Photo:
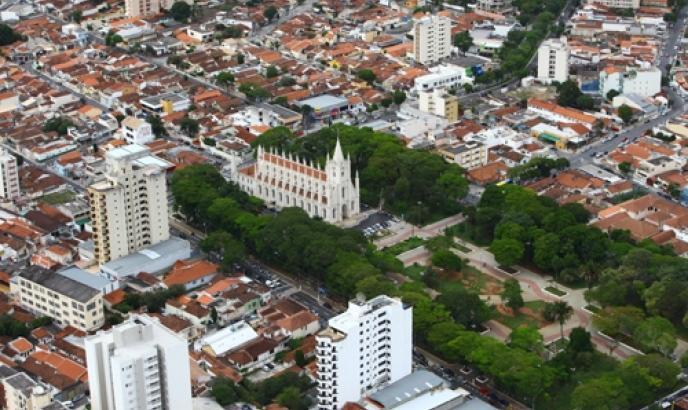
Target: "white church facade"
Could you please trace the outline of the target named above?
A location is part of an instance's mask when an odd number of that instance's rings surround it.
[[[280,154],[274,151],[265,151],[262,147],[258,147],[257,160],[253,163],[238,170],[236,179],[239,186],[247,193],[263,200],[269,206],[280,209],[287,207],[299,207],[312,217],[319,217],[330,223],[338,223],[360,212],[358,172],[352,180],[350,156],[345,158],[338,139],[333,155],[327,159],[325,166],[321,167],[292,156]]]

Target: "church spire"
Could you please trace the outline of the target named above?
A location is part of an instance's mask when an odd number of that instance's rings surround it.
[[[333,156],[332,160],[339,162],[344,161],[344,157],[341,146],[340,141],[338,136],[337,138],[335,150]]]

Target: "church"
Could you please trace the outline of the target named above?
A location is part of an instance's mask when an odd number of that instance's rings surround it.
[[[291,155],[280,154],[273,150],[267,151],[259,146],[256,161],[239,169],[237,173],[236,181],[245,192],[261,199],[269,206],[279,209],[287,207],[300,207],[311,217],[319,217],[330,223],[337,223],[360,213],[359,194],[359,181],[358,172],[352,180],[350,156],[345,158],[338,139],[333,155],[327,158],[324,168]]]

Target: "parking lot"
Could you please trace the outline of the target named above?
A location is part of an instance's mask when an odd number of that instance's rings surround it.
[[[353,228],[362,232],[366,237],[370,237],[378,235],[391,228],[396,224],[401,222],[399,219],[388,213],[383,211],[379,211],[370,215]]]

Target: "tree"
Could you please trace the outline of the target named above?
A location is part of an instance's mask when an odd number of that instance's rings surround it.
[[[520,282],[515,279],[507,279],[503,284],[503,290],[501,294],[501,298],[505,305],[512,309],[515,313],[519,309],[524,306],[524,301],[522,295],[522,290],[520,284]]]
[[[218,404],[222,406],[226,406],[233,403],[239,401],[239,396],[236,391],[234,382],[229,379],[222,377],[218,377],[213,381],[211,389],[211,394]]]
[[[233,73],[227,71],[223,71],[219,73],[218,73],[215,78],[218,84],[219,84],[228,88],[229,88],[230,85],[234,83],[235,79]]]
[[[279,395],[276,398],[276,402],[281,405],[291,410],[307,410],[309,405],[310,401],[307,396],[301,394],[300,390],[296,387],[290,386],[281,391]]]
[[[632,171],[632,165],[628,162],[624,161],[624,162],[619,163],[618,168],[622,173],[627,174]]]
[[[267,67],[266,72],[266,77],[269,78],[273,78],[278,76],[279,75],[279,71],[278,68],[273,65],[271,65]]]
[[[110,30],[107,34],[105,38],[105,44],[112,47],[116,46],[120,43],[123,42],[123,38],[118,34],[117,34],[112,30]]]
[[[618,108],[618,114],[619,118],[621,118],[624,123],[625,124],[629,124],[633,117],[633,111],[628,105],[624,104]]]
[[[643,320],[638,326],[633,334],[634,340],[638,342],[643,349],[647,351],[657,351],[667,356],[672,354],[677,345],[676,336],[676,331],[673,325],[667,319],[657,316]]]
[[[543,312],[543,316],[547,321],[554,322],[558,322],[560,325],[560,331],[561,339],[564,339],[563,325],[574,313],[573,309],[567,302],[563,301],[558,301],[546,305]]]
[[[473,40],[468,31],[462,31],[464,32],[457,33],[454,37],[453,41],[454,45],[460,49],[465,53],[473,46]]]
[[[83,15],[81,11],[79,10],[75,10],[77,11],[72,12],[70,16],[71,20],[75,22],[76,24],[80,24],[83,18]]]
[[[606,98],[608,101],[612,101],[616,96],[620,95],[620,94],[617,90],[613,89],[606,94]]]
[[[533,326],[526,326],[522,327],[519,327],[513,330],[509,336],[509,346],[536,353],[542,352],[544,348],[542,334]]]
[[[401,90],[395,90],[393,94],[393,98],[394,104],[399,105],[400,105],[405,101],[407,97],[405,92]]]
[[[263,13],[264,17],[268,19],[270,21],[272,21],[274,17],[278,14],[278,10],[277,9],[274,5],[270,5],[265,9]]]
[[[57,134],[62,136],[67,134],[69,128],[74,126],[74,124],[69,118],[60,116],[61,117],[54,117],[45,122],[43,127],[43,131],[48,132],[56,132]]]
[[[198,121],[187,116],[181,120],[180,125],[180,129],[187,134],[188,138],[194,138],[198,133],[200,129]]]
[[[0,24],[0,46],[4,46],[9,45],[13,43],[22,39],[22,36],[11,28],[11,27],[6,24]]]
[[[494,255],[497,262],[502,266],[509,267],[517,263],[522,259],[525,249],[523,243],[514,239],[495,239],[490,246],[490,250]]]
[[[152,114],[147,117],[146,120],[151,126],[152,131],[156,138],[160,138],[167,135],[167,131],[160,117],[156,115]]]
[[[241,65],[245,63],[245,57],[243,53],[237,53],[236,58],[237,56],[237,62],[240,66]]]
[[[628,408],[627,393],[623,381],[617,376],[612,374],[608,374],[597,378],[591,379],[581,384],[573,391],[571,404],[573,409],[580,410],[622,410]]]
[[[591,341],[591,334],[581,327],[577,327],[572,329],[569,335],[569,341],[567,346],[567,350],[575,354],[586,352],[594,352],[594,347]]]
[[[577,99],[583,95],[580,89],[574,81],[568,80],[558,85],[557,90],[558,94],[557,101],[559,105],[570,107],[577,107]]]
[[[452,283],[440,289],[443,293],[435,300],[444,305],[451,313],[455,321],[469,329],[474,328],[491,318],[492,312],[490,308],[476,293],[469,291],[459,283]]]
[[[440,268],[452,271],[458,271],[461,269],[462,265],[461,259],[454,253],[451,251],[446,249],[442,249],[437,251],[433,253],[432,260],[432,264]]]
[[[169,11],[170,16],[175,20],[179,22],[186,22],[192,14],[192,10],[190,5],[184,1],[176,1],[172,6]]]
[[[357,77],[362,80],[368,82],[366,83],[373,84],[376,80],[377,78],[375,74],[372,70],[368,69],[362,69],[357,72]]]

